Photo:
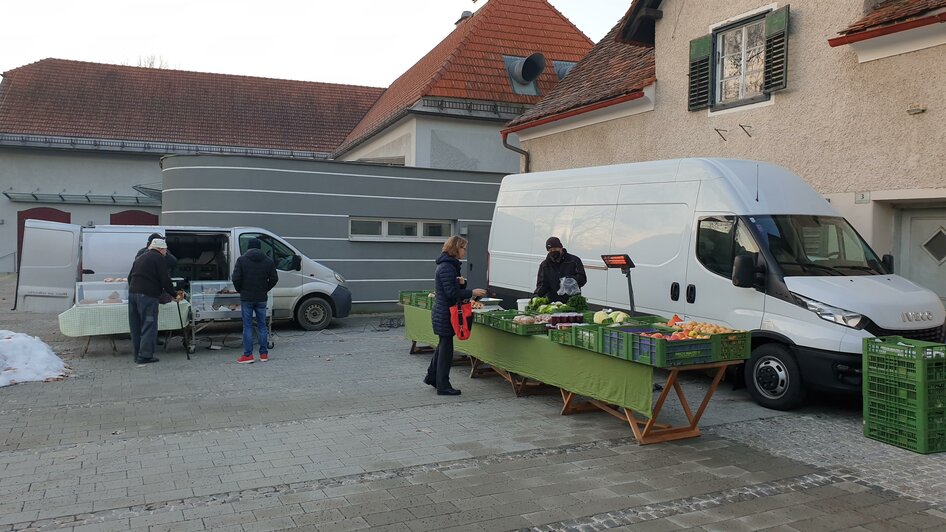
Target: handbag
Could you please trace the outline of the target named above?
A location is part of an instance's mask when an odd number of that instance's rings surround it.
[[[460,301],[455,305],[450,307],[451,324],[454,332],[459,340],[466,340],[470,337],[473,324],[473,314],[471,301],[468,300],[464,301]]]

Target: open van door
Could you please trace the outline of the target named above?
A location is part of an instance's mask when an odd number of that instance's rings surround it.
[[[33,220],[26,220],[25,224],[21,262],[17,282],[15,310],[38,312],[58,312],[66,310],[74,304],[75,286],[80,274],[81,240],[81,225]]]

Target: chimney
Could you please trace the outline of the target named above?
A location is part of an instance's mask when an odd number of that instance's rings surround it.
[[[455,23],[455,25],[459,25],[466,20],[472,17],[474,12],[470,11],[463,11],[463,12],[460,17]]]

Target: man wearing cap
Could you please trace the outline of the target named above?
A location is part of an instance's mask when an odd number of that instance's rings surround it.
[[[137,257],[128,276],[129,298],[128,306],[129,312],[129,323],[135,362],[139,364],[146,364],[159,361],[154,355],[158,329],[159,296],[164,291],[174,295],[175,289],[169,275],[166,259],[167,245],[164,239],[154,238],[150,243],[146,252]]]
[[[254,363],[253,344],[253,318],[255,313],[259,340],[259,358],[262,363],[268,361],[268,330],[266,326],[266,310],[267,294],[279,281],[274,261],[261,251],[261,240],[252,237],[247,244],[247,251],[237,259],[232,276],[233,287],[240,293],[243,325],[243,355],[236,361],[241,364]]]
[[[566,302],[571,295],[558,295],[560,287],[562,278],[573,278],[577,283],[579,287],[583,287],[587,282],[587,278],[581,259],[575,255],[569,254],[558,237],[552,236],[546,242],[547,258],[539,265],[536,288],[533,294],[537,297],[545,297],[552,301]]]
[[[166,241],[165,237],[158,233],[152,233],[148,238],[147,245],[139,250],[136,254],[136,259],[145,253],[149,251],[149,247],[154,239],[161,239]],[[167,251],[164,257],[166,263],[169,271],[172,271],[177,263],[176,257],[169,251]]]

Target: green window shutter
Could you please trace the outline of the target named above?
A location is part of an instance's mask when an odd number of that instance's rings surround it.
[[[787,85],[788,57],[789,4],[770,13],[765,17],[765,54],[763,91],[769,93],[785,89]]]
[[[688,105],[688,110],[693,111],[710,107],[711,83],[712,35],[707,35],[690,41],[689,64]]]

